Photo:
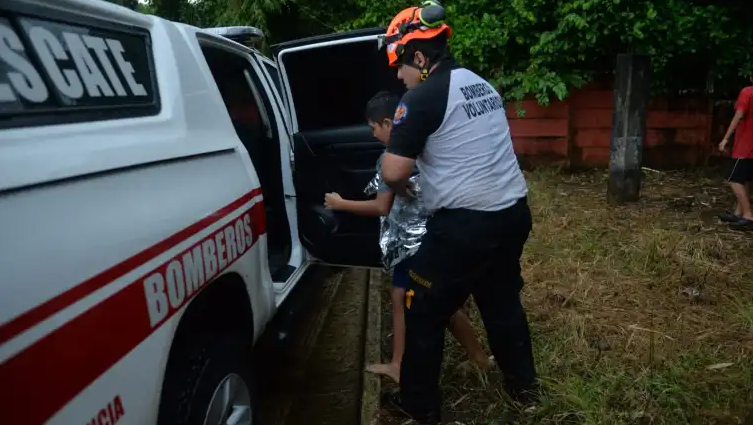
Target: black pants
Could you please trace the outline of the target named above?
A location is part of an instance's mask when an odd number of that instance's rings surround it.
[[[520,257],[532,227],[531,214],[525,197],[509,208],[495,212],[485,212],[466,210],[438,210],[427,223],[427,232],[418,251],[413,258],[410,287],[415,294],[405,304],[406,345],[401,367],[400,383],[402,407],[408,413],[417,417],[438,413],[440,407],[439,380],[441,368],[445,330],[451,317],[472,294],[481,314],[487,333],[490,347],[504,376],[507,391],[513,394],[531,389],[536,377],[526,314],[521,304],[520,291],[523,285],[520,266]]]

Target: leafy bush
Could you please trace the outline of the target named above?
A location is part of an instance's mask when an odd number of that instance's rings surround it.
[[[551,98],[565,99],[571,89],[601,76],[610,77],[615,56],[620,53],[637,52],[651,54],[653,89],[658,92],[704,91],[728,98],[735,95],[747,77],[753,75],[753,25],[749,24],[753,9],[749,0],[558,0],[444,0],[449,22],[454,31],[451,41],[453,53],[466,66],[477,71],[502,89],[507,98],[518,100],[533,94],[543,105]],[[270,42],[278,42],[303,35],[385,25],[400,9],[418,4],[419,0],[196,0],[151,0],[155,13],[161,16],[179,16],[182,21],[199,26],[253,25],[264,29]]]
[[[710,89],[723,96],[732,95],[744,82],[741,77],[753,76],[753,28],[748,19],[753,11],[743,2],[724,6],[714,5],[698,5],[681,0],[512,0],[505,2],[490,0],[445,0],[448,20],[454,31],[451,42],[453,53],[465,65],[479,72],[502,88],[508,98],[519,100],[528,95],[533,95],[544,105],[553,97],[564,99],[572,87],[579,87],[601,73],[609,73],[616,54],[631,52],[647,53],[652,56],[653,84],[655,91],[705,90]],[[396,12],[415,3],[399,0],[385,0],[378,2],[363,0],[351,0],[363,10],[358,19],[340,24],[340,30],[387,24]]]

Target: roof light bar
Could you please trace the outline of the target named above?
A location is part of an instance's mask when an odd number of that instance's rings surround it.
[[[206,28],[205,31],[218,35],[248,46],[258,41],[264,37],[263,32],[258,28],[250,26],[230,26],[228,27],[224,27]]]

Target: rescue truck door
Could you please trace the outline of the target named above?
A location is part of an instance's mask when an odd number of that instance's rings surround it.
[[[405,88],[397,79],[395,70],[388,67],[382,40],[384,29],[377,28],[317,37],[284,43],[273,47],[280,75],[280,83],[290,117],[294,156],[294,178],[296,190],[299,232],[303,244],[310,254],[325,263],[346,265],[379,266],[381,255],[378,242],[379,219],[375,217],[360,217],[348,213],[327,211],[323,206],[325,193],[336,192],[346,199],[359,200],[369,199],[364,192],[367,183],[374,177],[376,161],[385,148],[374,137],[365,121],[363,112],[368,100],[379,91],[388,90],[401,95]]]

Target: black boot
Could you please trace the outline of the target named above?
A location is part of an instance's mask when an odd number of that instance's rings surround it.
[[[534,407],[539,400],[541,393],[542,387],[539,381],[537,379],[533,384],[525,386],[525,388],[513,388],[507,385],[506,391],[513,401],[521,404],[525,408]]]
[[[411,412],[407,411],[403,406],[399,391],[387,392],[382,394],[382,407],[389,411],[392,414],[396,416],[412,419],[421,425],[439,425],[441,420],[439,409],[427,413]]]

